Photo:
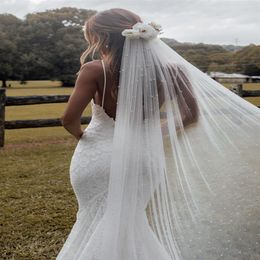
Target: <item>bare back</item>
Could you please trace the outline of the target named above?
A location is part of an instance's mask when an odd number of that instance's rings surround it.
[[[95,104],[102,106],[103,91],[105,87],[105,90],[103,102],[103,107],[104,111],[107,115],[115,120],[117,100],[112,97],[111,92],[112,88],[116,86],[116,81],[114,77],[109,73],[104,62],[104,70],[101,60],[94,60],[84,64],[79,71],[78,76],[76,80],[75,85],[71,94],[64,112],[61,118],[64,125],[72,124],[75,122],[79,122],[83,112],[86,107],[93,98]],[[106,80],[105,86],[104,84]]]
[[[102,98],[103,100],[103,104],[103,108],[107,114],[111,117],[115,119],[116,115],[116,109],[117,101],[112,97],[111,92],[113,88],[114,88],[116,84],[115,80],[111,74],[109,73],[105,63],[104,61],[105,69],[104,71],[101,60],[100,61],[99,69],[100,71],[97,76],[97,90],[93,98],[94,99],[94,103],[99,105],[102,106]],[[104,89],[105,89],[105,93],[104,94]],[[104,96],[104,100],[103,98],[103,94]]]

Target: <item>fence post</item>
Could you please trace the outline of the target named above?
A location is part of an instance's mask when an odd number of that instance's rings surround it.
[[[231,92],[232,91],[241,97],[243,96],[243,84],[235,84],[237,85],[233,85],[231,88]]]
[[[5,122],[5,109],[6,93],[6,89],[2,88],[0,88],[0,148],[4,147],[4,140],[5,130],[4,132],[5,128],[4,126]]]

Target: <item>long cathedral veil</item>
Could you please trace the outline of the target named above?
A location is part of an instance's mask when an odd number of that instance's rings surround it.
[[[260,109],[244,100],[209,77],[184,59],[157,37],[150,37],[157,26],[144,25],[139,23],[139,27],[125,31],[125,41],[121,65],[120,79],[110,176],[106,210],[102,222],[102,240],[99,260],[159,260],[156,256],[152,259],[148,257],[150,248],[145,247],[150,238],[144,229],[146,225],[152,231],[167,253],[159,259],[255,259],[259,258],[259,176],[260,162],[259,157],[260,145]]]

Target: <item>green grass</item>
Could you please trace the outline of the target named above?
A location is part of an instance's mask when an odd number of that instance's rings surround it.
[[[10,130],[5,131],[5,148],[0,150],[1,184],[0,182],[1,198],[0,202],[1,214],[0,259],[13,259],[17,260],[24,259],[28,260],[55,259],[76,219],[77,203],[69,179],[69,171],[70,161],[77,142],[63,127],[48,127],[44,128],[38,128]],[[50,104],[6,107],[6,120],[48,118],[55,118],[60,117],[65,108],[66,103]],[[59,88],[59,82],[47,81],[31,81],[25,86],[11,81],[12,87],[7,89],[7,96],[62,94],[70,94],[73,88]],[[260,88],[260,84],[252,85],[246,85],[246,88]],[[90,115],[89,105],[82,115]],[[260,104],[259,98],[255,98],[253,102]],[[83,129],[87,125],[82,125]]]
[[[0,259],[55,259],[76,219],[77,203],[69,179],[69,171],[70,161],[77,142],[63,127],[46,127],[44,128],[34,128],[11,130],[5,130],[5,148],[0,150],[1,184],[0,183],[1,197],[0,203],[1,213]],[[59,118],[64,110],[67,103],[49,104],[6,107],[6,120],[48,118]],[[12,83],[12,87],[7,89],[7,96],[43,95],[56,94],[70,94],[73,88],[61,88],[57,82],[53,85],[51,81],[45,82],[39,81],[20,86]],[[89,105],[82,115],[91,115]],[[82,125],[83,130],[87,125]]]
[[[69,170],[70,160],[77,142],[67,138],[59,138],[58,142],[54,143],[39,140],[32,145],[25,144],[0,151],[1,161],[1,199],[0,203],[1,207],[1,233],[0,241],[1,259],[54,259],[64,242],[75,220],[75,216],[77,209],[77,203],[69,181]]]

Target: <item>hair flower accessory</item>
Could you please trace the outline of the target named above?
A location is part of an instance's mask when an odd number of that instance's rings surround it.
[[[139,22],[135,24],[134,24],[132,28],[133,29],[126,29],[122,31],[122,35],[128,38],[133,39],[137,39],[141,38],[146,39],[146,40],[156,38],[159,34],[163,33],[161,32],[162,28],[161,25],[154,23],[156,22],[151,22],[147,24]]]

